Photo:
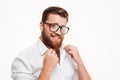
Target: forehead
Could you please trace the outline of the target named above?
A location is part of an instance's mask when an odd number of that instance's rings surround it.
[[[53,23],[58,23],[60,25],[66,25],[67,23],[67,19],[55,14],[49,14],[48,18],[46,22]]]

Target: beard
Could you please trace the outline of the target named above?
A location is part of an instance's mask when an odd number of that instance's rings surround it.
[[[59,49],[61,46],[63,39],[63,37],[62,36],[55,33],[51,33],[50,36],[47,32],[46,33],[44,29],[41,35],[42,35],[43,42],[47,47],[55,49]],[[56,40],[52,39],[56,36],[58,37],[58,40]]]

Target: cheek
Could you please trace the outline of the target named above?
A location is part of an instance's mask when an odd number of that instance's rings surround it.
[[[46,34],[47,34],[51,33],[49,31],[49,29],[46,25],[45,27],[44,25],[43,30]]]
[[[50,36],[51,33],[50,32],[48,28],[43,27],[43,33],[44,31],[45,35]]]

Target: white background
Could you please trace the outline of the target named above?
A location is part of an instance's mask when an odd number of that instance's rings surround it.
[[[69,13],[69,21],[67,25],[69,28],[70,26],[70,31],[65,37],[64,43],[66,44],[70,43],[75,45],[79,48],[80,54],[86,67],[92,78],[92,80],[120,80],[120,0],[0,0],[0,56],[0,80],[12,80],[10,76],[11,74],[11,65],[14,58],[22,51],[29,47],[37,41],[40,35],[39,24],[41,20],[42,11],[49,6],[53,6],[54,5],[62,7],[66,9]]]

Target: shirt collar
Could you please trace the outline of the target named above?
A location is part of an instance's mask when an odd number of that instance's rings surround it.
[[[40,39],[38,39],[37,44],[40,51],[41,56],[45,55],[45,53],[47,50],[48,49]],[[64,45],[62,44],[60,48],[60,55],[65,56],[66,54],[65,50],[64,49]]]
[[[40,51],[41,56],[43,56],[47,50],[48,49],[43,43],[40,39],[38,39],[37,44]]]

